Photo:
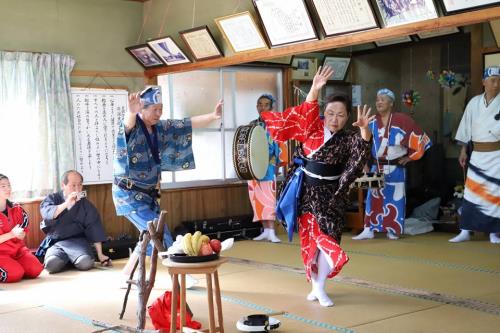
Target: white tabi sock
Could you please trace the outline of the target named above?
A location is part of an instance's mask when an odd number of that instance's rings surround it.
[[[258,236],[252,239],[258,241],[266,239],[267,241],[270,229],[268,228],[264,228],[263,232]]]
[[[387,238],[391,240],[398,240],[399,238],[395,233],[389,230],[387,232]]]
[[[490,233],[490,242],[494,244],[500,244],[500,237],[495,233]]]
[[[374,237],[374,233],[371,229],[370,231],[370,227],[365,227],[363,231],[358,235],[354,237],[351,238],[354,240],[360,240],[373,239]]]
[[[313,273],[311,276],[312,287],[312,291],[306,296],[307,300],[311,301],[318,300],[321,306],[328,307],[333,306],[334,302],[330,299],[326,293],[325,288],[325,284],[327,277],[331,270],[331,267],[328,262],[326,254],[319,250],[317,258],[318,274]]]
[[[267,238],[270,242],[277,243],[281,242],[281,240],[276,236],[275,231],[274,229],[266,229],[269,230],[268,236]]]
[[[461,230],[461,232],[456,236],[451,239],[449,239],[449,242],[455,243],[460,242],[469,241],[470,239],[470,231],[468,230]]]

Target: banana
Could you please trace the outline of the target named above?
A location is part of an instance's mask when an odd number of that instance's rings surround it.
[[[192,234],[190,233],[188,233],[184,235],[183,242],[183,249],[186,255],[192,255],[193,251],[191,239],[192,239]]]
[[[201,243],[208,243],[210,242],[210,238],[206,235],[202,235],[200,238]]]
[[[201,245],[200,237],[202,235],[200,231],[196,231],[193,235],[191,239],[192,246],[194,253],[193,255],[198,255]]]

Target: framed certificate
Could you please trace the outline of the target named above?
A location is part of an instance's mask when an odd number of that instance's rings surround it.
[[[389,27],[401,25],[436,18],[439,16],[433,0],[404,1],[396,0],[376,0],[376,2],[382,23],[384,27]]]
[[[448,27],[450,28],[445,28],[437,29],[432,31],[422,32],[418,33],[417,36],[421,39],[426,39],[441,36],[450,34],[459,33],[460,32],[459,28],[455,27]]]
[[[223,53],[222,52],[217,45],[212,35],[207,26],[198,27],[178,32],[183,40],[191,53],[194,59],[197,61],[216,58],[223,57]]]
[[[349,68],[349,66],[351,58],[349,57],[340,57],[326,56],[323,63],[323,67],[327,65],[331,67],[335,71],[329,79],[332,80],[340,81],[344,81]]]
[[[149,41],[147,43],[166,65],[173,65],[185,63],[189,63],[190,61],[189,59],[176,44],[171,37],[167,36]]]
[[[323,35],[326,37],[365,30],[378,28],[378,25],[375,13],[369,0],[359,0],[355,1],[349,0],[310,0],[314,12],[320,24]]]
[[[318,59],[314,57],[309,58],[309,57],[294,56],[292,59],[292,80],[312,80],[317,70]]]
[[[165,64],[160,59],[147,44],[138,45],[132,46],[126,48],[127,52],[132,55],[137,62],[146,69],[162,66]]]
[[[479,9],[500,4],[500,1],[488,0],[440,0],[440,2],[446,15],[453,14],[460,12]]]
[[[226,40],[227,40],[234,53],[240,52],[251,51],[262,49],[267,49],[267,45],[249,11],[244,12],[215,19],[215,22]]]
[[[413,39],[409,36],[400,36],[402,37],[391,38],[379,40],[375,41],[375,43],[378,47],[396,44],[408,42],[411,42],[412,40]]]
[[[318,39],[318,38],[304,0],[253,0],[254,5],[264,28],[265,33],[271,47],[275,47],[295,43]]]

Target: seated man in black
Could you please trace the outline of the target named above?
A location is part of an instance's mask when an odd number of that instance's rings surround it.
[[[83,178],[81,174],[74,170],[69,170],[64,173],[62,181],[62,191],[48,195],[41,203],[40,210],[43,220],[40,226],[41,230],[47,235],[37,252],[38,256],[45,255],[44,264],[46,270],[50,273],[60,272],[69,262],[79,270],[90,270],[94,265],[94,256],[90,243],[94,244],[97,253],[98,259],[102,266],[111,266],[110,258],[104,255],[102,251],[102,242],[106,240],[104,229],[98,211],[92,203],[80,195],[82,188]]]

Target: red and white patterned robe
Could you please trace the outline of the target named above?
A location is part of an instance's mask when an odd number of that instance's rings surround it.
[[[312,185],[303,183],[299,205],[298,219],[302,258],[305,266],[307,279],[310,280],[311,271],[316,272],[316,256],[318,250],[322,250],[328,257],[329,264],[332,269],[328,277],[330,278],[338,274],[344,265],[349,259],[339,245],[344,224],[344,212],[348,202],[348,193],[350,184],[357,178],[369,156],[370,150],[370,142],[364,141],[358,133],[348,130],[342,130],[332,135],[325,127],[324,123],[319,114],[319,105],[315,102],[306,102],[298,106],[287,109],[282,112],[264,112],[260,115],[265,121],[269,132],[275,141],[281,142],[291,139],[299,140],[300,144],[295,154],[296,157],[305,158],[333,166],[341,165],[343,171],[338,180],[320,185]],[[287,180],[292,176],[297,166],[290,168]]]

